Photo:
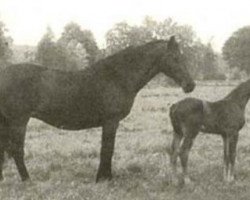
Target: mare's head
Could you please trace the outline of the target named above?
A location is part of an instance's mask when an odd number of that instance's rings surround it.
[[[186,65],[186,61],[183,54],[181,52],[178,44],[176,41],[174,36],[172,36],[168,42],[166,51],[160,59],[160,71],[171,78],[179,85],[180,85],[185,93],[191,92],[195,89],[195,84],[188,71]]]

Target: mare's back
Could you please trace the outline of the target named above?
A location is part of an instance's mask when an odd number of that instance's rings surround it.
[[[36,87],[36,83],[38,83],[39,82],[41,77],[41,73],[46,70],[47,70],[47,68],[39,65],[22,63],[24,64],[20,64],[12,65],[0,71],[0,95],[1,97],[11,95],[25,93],[30,92]],[[29,94],[32,95],[32,93]]]
[[[39,95],[38,94],[37,88],[40,81],[41,73],[48,68],[43,67],[39,65],[32,64],[28,64],[24,63],[25,64],[20,64],[12,65],[0,71],[0,104],[1,112],[3,112],[7,115],[14,115],[22,112],[25,110],[29,110],[35,106],[38,100]]]

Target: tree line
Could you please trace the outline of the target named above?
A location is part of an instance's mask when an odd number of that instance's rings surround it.
[[[130,25],[125,21],[115,24],[111,29],[107,31],[105,38],[106,42],[106,46],[103,50],[99,48],[93,34],[90,30],[84,29],[79,25],[73,22],[66,24],[60,37],[56,39],[52,29],[49,26],[34,50],[28,50],[24,52],[22,58],[17,61],[35,62],[51,68],[63,70],[79,70],[91,65],[98,60],[115,53],[127,47],[140,45],[156,39],[168,39],[171,35],[175,35],[178,39],[188,64],[188,68],[194,79],[205,80],[226,79],[227,73],[225,73],[227,67],[234,71],[233,78],[241,78],[242,74],[248,75],[250,71],[250,27],[244,27],[236,31],[225,43],[222,50],[222,55],[214,51],[210,43],[203,44],[191,26],[187,25],[180,25],[171,18],[160,21],[155,20],[147,15],[140,25]],[[0,22],[0,61],[1,67],[8,66],[13,60],[13,41],[11,37],[7,35],[7,30],[3,22]]]

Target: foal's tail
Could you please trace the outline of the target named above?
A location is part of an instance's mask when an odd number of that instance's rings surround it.
[[[174,129],[174,131],[178,123],[178,111],[177,113],[178,104],[172,104],[172,106],[170,108],[170,113],[169,114],[172,125]]]
[[[181,119],[181,115],[180,117],[181,113],[179,108],[178,110],[179,106],[179,105],[180,104],[177,103],[173,104],[170,108],[170,112],[169,114],[171,123],[175,134],[182,134],[182,133],[181,126],[180,128],[182,122]]]
[[[170,108],[170,112],[169,115],[172,122],[173,117],[174,119],[174,114],[177,108],[177,105],[176,104],[172,104]]]

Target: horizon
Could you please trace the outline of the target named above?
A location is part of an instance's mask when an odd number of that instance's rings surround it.
[[[54,33],[56,38],[59,37],[65,25],[70,22],[74,22],[78,24],[84,29],[92,31],[99,47],[101,48],[105,47],[105,33],[117,23],[125,21],[132,25],[140,25],[145,16],[149,16],[158,21],[160,21],[170,17],[180,25],[186,24],[192,26],[194,31],[204,44],[210,41],[215,51],[220,52],[225,41],[230,37],[233,32],[242,27],[250,24],[250,16],[246,0],[230,1],[217,1],[213,0],[202,2],[195,0],[186,1],[178,0],[169,3],[164,0],[129,0],[125,1],[109,0],[104,1],[92,0],[93,1],[66,0],[62,2],[57,0],[52,1],[46,0],[41,1],[25,0],[21,1],[15,0],[1,0],[0,5],[0,19],[5,25],[8,30],[8,35],[13,38],[14,45],[21,45],[36,46],[45,33],[48,26],[50,26]]]

